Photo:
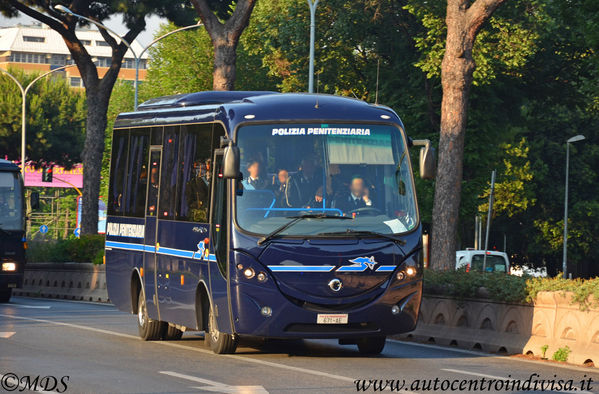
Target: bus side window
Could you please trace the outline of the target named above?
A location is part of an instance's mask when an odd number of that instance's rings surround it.
[[[220,138],[224,133],[222,126],[213,124],[196,124],[181,126],[180,146],[179,179],[177,198],[177,220],[208,223],[208,219],[212,178],[212,157],[215,149],[219,148]]]
[[[108,214],[121,216],[124,212],[124,208],[126,187],[127,160],[129,147],[129,129],[123,130],[115,130],[113,135],[111,159],[111,181],[109,187],[109,195]]]
[[[143,129],[141,130],[132,130],[130,138],[130,146],[128,172],[127,174],[126,203],[124,209],[126,216],[143,217],[145,208],[148,175],[147,166],[149,149],[150,129]]]
[[[177,184],[179,156],[179,150],[180,126],[169,126],[164,128],[164,140],[162,158],[162,167],[160,181],[159,213],[157,216],[161,219],[173,219],[175,216],[177,193]]]

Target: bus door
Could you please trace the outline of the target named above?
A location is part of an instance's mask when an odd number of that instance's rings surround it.
[[[145,219],[145,239],[144,268],[143,277],[147,309],[150,318],[159,320],[159,313],[157,292],[160,279],[157,275],[156,264],[156,245],[157,217],[159,198],[159,192],[161,160],[161,147],[151,147],[149,158],[149,177]]]
[[[210,210],[210,239],[209,262],[210,289],[212,304],[216,315],[217,327],[219,331],[223,332],[232,333],[232,329],[228,285],[228,262],[229,242],[228,233],[229,227],[228,204],[229,198],[227,184],[227,180],[222,177],[222,163],[224,150],[219,149],[215,151],[213,163],[213,177]]]

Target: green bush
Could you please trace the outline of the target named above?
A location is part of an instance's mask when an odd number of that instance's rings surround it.
[[[462,270],[441,272],[430,270],[424,270],[424,293],[431,295],[441,295],[455,298],[460,301],[467,299],[487,299],[500,302],[517,303],[525,304],[534,302],[538,293],[544,291],[560,292],[565,295],[566,291],[573,293],[572,304],[578,304],[581,310],[599,306],[599,278],[589,279],[564,279],[560,276],[553,278],[543,278],[521,277],[499,273],[466,272]]]
[[[552,360],[566,362],[571,351],[571,349],[567,346],[560,348],[553,354],[552,359]]]
[[[29,243],[29,247],[27,251],[27,258],[29,262],[91,262],[95,264],[102,264],[104,253],[104,235],[82,235],[81,238],[71,238],[63,240],[42,242],[36,241]]]

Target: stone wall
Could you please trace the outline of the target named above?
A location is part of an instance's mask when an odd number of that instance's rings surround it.
[[[561,347],[568,346],[572,351],[567,361],[576,364],[583,364],[592,362],[599,367],[599,308],[592,308],[586,311],[581,311],[578,304],[571,304],[571,295],[563,295],[558,292],[540,292],[534,305],[520,305],[470,300],[459,303],[454,299],[428,296],[423,298],[419,324],[414,332],[400,337],[409,337],[423,341],[469,349],[506,354],[514,354],[521,353],[542,356],[541,346],[548,345],[546,357],[551,358],[554,352]]]

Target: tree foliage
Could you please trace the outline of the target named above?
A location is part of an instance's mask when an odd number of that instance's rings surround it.
[[[36,82],[28,92],[26,104],[26,155],[27,159],[38,165],[53,164],[68,166],[80,162],[80,155],[83,144],[85,113],[85,98],[82,93],[72,90],[64,78],[57,76],[49,76]],[[21,154],[21,124],[22,94],[15,82],[3,73],[0,73],[0,90],[4,93],[0,97],[0,111],[3,115],[0,121],[0,151],[11,160],[20,160]],[[21,70],[11,69],[8,71],[16,77],[23,86],[27,86],[38,74],[25,73]]]

